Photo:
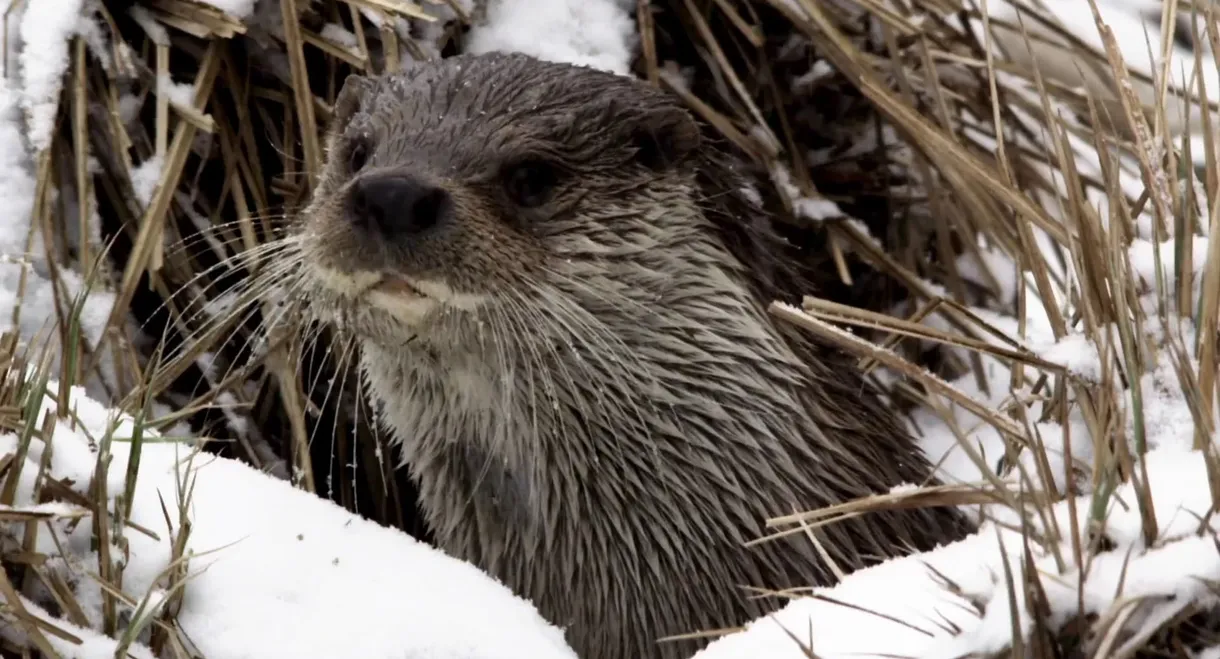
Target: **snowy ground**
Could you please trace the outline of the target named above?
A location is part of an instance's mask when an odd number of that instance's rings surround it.
[[[450,558],[402,533],[357,517],[340,507],[237,462],[194,451],[183,442],[152,438],[142,446],[123,576],[124,591],[130,594],[148,593],[152,604],[165,600],[161,576],[170,566],[172,543],[181,531],[176,514],[180,500],[189,501],[191,529],[186,551],[194,553],[179,622],[204,656],[213,658],[320,657],[419,657],[465,659],[515,657],[573,659],[559,629],[543,621],[532,606],[469,564]],[[77,389],[73,394],[79,427],[62,420],[52,436],[49,475],[87,485],[95,468],[101,439],[112,436],[108,491],[123,493],[134,426],[130,418],[119,418]],[[70,560],[52,567],[77,576],[97,570],[97,555],[90,547],[91,525],[70,523],[78,511],[63,505],[32,507],[29,495],[46,447],[35,441],[24,466],[16,510],[46,510],[67,515],[51,523]],[[67,641],[56,642],[65,656],[114,657],[114,641],[75,627],[69,631],[90,640],[88,648],[72,651]],[[101,593],[95,582],[85,579],[75,589],[86,615],[95,623],[101,619]],[[0,456],[17,452],[16,435],[0,436]],[[39,552],[58,554],[50,534],[40,533]],[[42,413],[54,413],[55,404],[48,396]],[[132,652],[138,657],[152,657],[146,648]],[[169,530],[162,504],[175,522]],[[155,537],[132,529],[153,531]]]
[[[159,577],[167,567],[178,524],[167,530],[161,504],[175,511],[189,483],[191,575],[179,619],[205,657],[224,659],[240,657],[573,657],[556,628],[540,618],[532,607],[474,568],[233,461],[193,453],[184,442],[153,441],[143,447],[131,521],[158,537],[128,528],[123,590],[130,594],[146,593],[153,604],[163,599]],[[821,657],[949,657],[1004,648],[1013,636],[1005,571],[1022,572],[1022,536],[988,521],[976,536],[920,556],[896,560],[862,571],[708,646],[698,659],[805,657],[808,644]],[[1162,533],[1153,547],[1144,547],[1137,512],[1121,488],[1108,518],[1107,535],[1115,546],[1092,561],[1083,577],[1076,566],[1059,567],[1046,548],[1032,558],[1036,569],[1059,577],[1044,581],[1054,615],[1061,621],[1078,610],[1076,584],[1083,583],[1085,610],[1105,613],[1122,597],[1151,597],[1132,617],[1151,628],[1187,603],[1211,597],[1204,582],[1220,580],[1220,558],[1212,537],[1196,533],[1212,502],[1201,456],[1190,449],[1194,424],[1170,366],[1145,376],[1145,414],[1153,433],[1147,463]],[[0,82],[0,194],[14,210],[0,237],[5,255],[22,254],[33,195],[32,150],[47,140],[67,54],[65,36],[89,27],[70,18],[81,1],[33,2],[19,26],[23,54]],[[548,0],[507,0],[491,7],[492,24],[473,33],[475,50],[508,49],[625,72],[634,45],[629,0]],[[113,430],[113,414],[78,390],[73,395],[80,426],[61,420],[53,436],[49,475],[87,484],[96,462],[99,438],[112,435],[109,492],[122,493],[132,422]],[[18,490],[18,509],[53,514],[66,558],[51,567],[79,576],[97,569],[88,524],[70,524],[81,512],[64,506],[31,507],[32,478],[47,448],[36,442],[26,460],[26,479]],[[926,449],[950,481],[979,482],[980,474],[940,416],[929,410],[915,417]],[[1033,316],[1026,334],[1030,348],[1086,377],[1102,368],[1096,348],[1076,337],[1054,343],[1042,317]],[[1055,475],[1064,474],[1063,435],[1070,429],[1077,461],[1090,462],[1088,432],[1082,420],[1069,417],[1066,428],[1040,423]],[[63,655],[86,658],[114,656],[114,641],[59,620],[55,624],[86,640],[79,648],[50,636]],[[991,464],[1004,452],[999,434],[963,410],[955,418]],[[971,377],[952,383],[961,391],[994,407],[1007,395],[1008,370],[988,360],[992,397],[985,396]],[[29,338],[50,313],[48,292],[36,283],[21,334]],[[99,621],[101,596],[95,581],[76,576],[71,581],[91,623]],[[1120,10],[1146,8],[1142,1],[1121,6],[1114,0],[1101,4],[1109,21],[1134,29],[1146,22]],[[1153,244],[1146,235],[1131,249],[1132,268],[1151,282]],[[99,332],[110,307],[104,294],[91,312],[88,330]],[[253,0],[210,0],[238,16],[253,10]],[[12,291],[19,265],[1,265],[0,291]],[[1066,502],[1054,510],[1057,529],[1070,528]],[[16,435],[0,436],[0,457],[16,451]],[[1015,336],[1016,321],[978,311]],[[1202,269],[1207,240],[1199,239],[1194,264]],[[1092,502],[1087,494],[1074,502],[1083,517]],[[1005,509],[987,509],[986,515],[1004,521]],[[2,318],[15,300],[0,296]],[[146,647],[132,647],[133,657],[152,656]],[[40,549],[57,554],[44,532]],[[1089,16],[1082,36],[1096,35]],[[1018,611],[1025,611],[1021,592],[1016,594]]]

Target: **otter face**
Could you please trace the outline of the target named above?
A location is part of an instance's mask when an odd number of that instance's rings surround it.
[[[341,322],[360,337],[397,343],[416,339],[439,345],[463,340],[498,307],[529,308],[541,297],[554,297],[557,288],[579,289],[587,277],[610,277],[673,233],[670,225],[698,214],[693,201],[693,171],[686,158],[700,145],[699,128],[676,99],[637,80],[587,68],[545,62],[523,55],[490,54],[419,63],[400,73],[374,78],[349,76],[338,98],[327,142],[327,160],[313,198],[297,228],[309,281],[306,296],[319,317]]]

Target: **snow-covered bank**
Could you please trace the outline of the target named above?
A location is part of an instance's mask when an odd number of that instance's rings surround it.
[[[629,12],[634,8],[635,0],[488,0],[486,22],[472,28],[466,51],[474,53],[500,51],[525,53],[544,60],[588,66],[628,75],[635,48],[636,25]]]
[[[147,436],[140,455],[138,479],[125,541],[122,592],[138,601],[151,592],[155,602],[163,599],[165,583],[158,578],[169,567],[174,539],[181,530],[177,521],[178,502],[187,499],[190,530],[185,550],[193,556],[178,623],[206,658],[220,659],[290,657],[552,658],[574,659],[559,630],[543,620],[531,605],[471,565],[452,558],[396,530],[382,527],[238,462],[193,451],[187,444]],[[70,480],[83,495],[95,469],[100,445],[116,415],[77,389],[71,395],[80,426],[61,418],[48,445],[34,439],[24,463],[15,508],[29,510],[39,464],[50,450],[48,477]],[[37,550],[55,558],[62,545],[68,560],[54,559],[48,564],[71,584],[91,624],[101,621],[101,591],[88,574],[97,572],[97,553],[90,548],[91,523],[72,524],[70,515],[39,529]],[[125,416],[113,431],[107,485],[114,511],[114,496],[123,494],[133,426]],[[85,658],[113,656],[114,643],[98,635],[87,648],[61,648],[67,655]],[[0,435],[0,457],[17,453],[17,436]],[[22,527],[0,526],[0,543],[6,551],[22,536],[5,534]],[[54,413],[55,403],[47,396],[43,413]],[[168,529],[162,501],[174,524]],[[65,504],[52,510],[78,512]],[[124,556],[117,546],[112,556]]]
[[[921,555],[898,559],[851,574],[833,589],[819,590],[818,597],[797,599],[774,615],[755,622],[744,632],[722,638],[695,655],[695,659],[767,659],[919,657],[925,659],[983,656],[1012,647],[1013,629],[1008,578],[1013,582],[1022,634],[1027,638],[1033,624],[1021,585],[1026,544],[1020,533],[989,522],[975,536]],[[1056,627],[1081,612],[1105,617],[1137,603],[1129,625],[1136,635],[1127,641],[1137,648],[1153,630],[1189,606],[1220,604],[1209,584],[1220,581],[1220,555],[1216,542],[1220,523],[1213,521],[1200,533],[1200,520],[1206,517],[1212,505],[1203,458],[1199,452],[1167,448],[1149,452],[1147,461],[1160,529],[1155,547],[1144,547],[1134,493],[1129,485],[1120,488],[1111,504],[1105,528],[1114,549],[1093,555],[1084,574],[1076,567],[1058,569],[1055,554],[1034,544],[1032,560],[1050,609],[1049,623]],[[1066,503],[1054,507],[1058,528],[1071,529]],[[1079,520],[1088,520],[1090,497],[1077,499]],[[1059,555],[1071,562],[1071,543],[1058,543]],[[1116,654],[1130,649],[1118,644]]]

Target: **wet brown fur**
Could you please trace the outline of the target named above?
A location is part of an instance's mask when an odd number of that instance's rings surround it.
[[[754,598],[747,587],[782,589],[829,583],[834,573],[804,534],[748,548],[768,516],[836,504],[906,483],[927,483],[930,467],[893,413],[869,390],[850,360],[770,318],[764,308],[772,299],[797,300],[817,278],[814,262],[778,237],[766,212],[752,202],[744,179],[674,98],[631,78],[514,55],[457,56],[380,78],[350,78],[338,100],[325,170],[297,235],[303,261],[308,302],[316,314],[360,338],[364,378],[421,491],[423,508],[442,550],[479,565],[540,608],[585,659],[686,657],[703,642],[655,643],[657,637],[739,625],[783,604],[782,598]],[[455,211],[445,226],[409,241],[379,241],[347,224],[343,201],[353,179],[386,171],[405,171],[435,182],[453,195]],[[967,524],[949,508],[871,514],[824,528],[819,535],[829,555],[844,571],[960,537]],[[546,159],[564,172],[549,202],[536,209],[521,209],[503,194],[502,168],[527,156]],[[435,295],[426,312],[407,318],[372,299],[350,274],[381,272],[402,276]],[[355,175],[346,168],[354,144],[370,147],[368,164]]]

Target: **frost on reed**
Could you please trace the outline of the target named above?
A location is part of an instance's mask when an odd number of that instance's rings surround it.
[[[759,198],[786,218],[788,233],[826,263],[827,283],[797,306],[774,304],[772,313],[856,354],[903,409],[947,482],[937,489],[913,484],[868,500],[768,520],[772,533],[805,533],[840,516],[895,505],[961,505],[978,517],[981,533],[961,544],[859,573],[707,648],[706,656],[1125,656],[1137,653],[1218,656],[1214,586],[1220,579],[1212,512],[1220,487],[1215,448],[1220,248],[1208,240],[1220,212],[1220,163],[1215,108],[1191,98],[1215,98],[1220,34],[1209,4],[1081,2],[1068,14],[996,0],[724,0],[471,2],[467,0],[151,0],[135,3],[16,0],[5,14],[4,78],[0,83],[0,194],[6,202],[0,282],[8,325],[0,349],[9,376],[0,384],[0,651],[58,656],[188,656],[195,652],[188,592],[211,593],[192,553],[191,478],[167,478],[161,461],[155,477],[180,489],[162,503],[156,489],[140,489],[143,447],[170,442],[237,460],[379,522],[427,538],[410,492],[355,390],[351,349],[318,327],[295,327],[282,299],[241,285],[273,263],[267,245],[304,201],[323,156],[319,134],[346,73],[394,71],[413,59],[503,47],[638,75],[679,95],[753,166]],[[88,449],[96,466],[54,458],[52,437]],[[165,555],[146,563],[132,549],[154,538]],[[100,412],[85,394],[127,414],[122,424]],[[233,521],[252,519],[234,497]]]

